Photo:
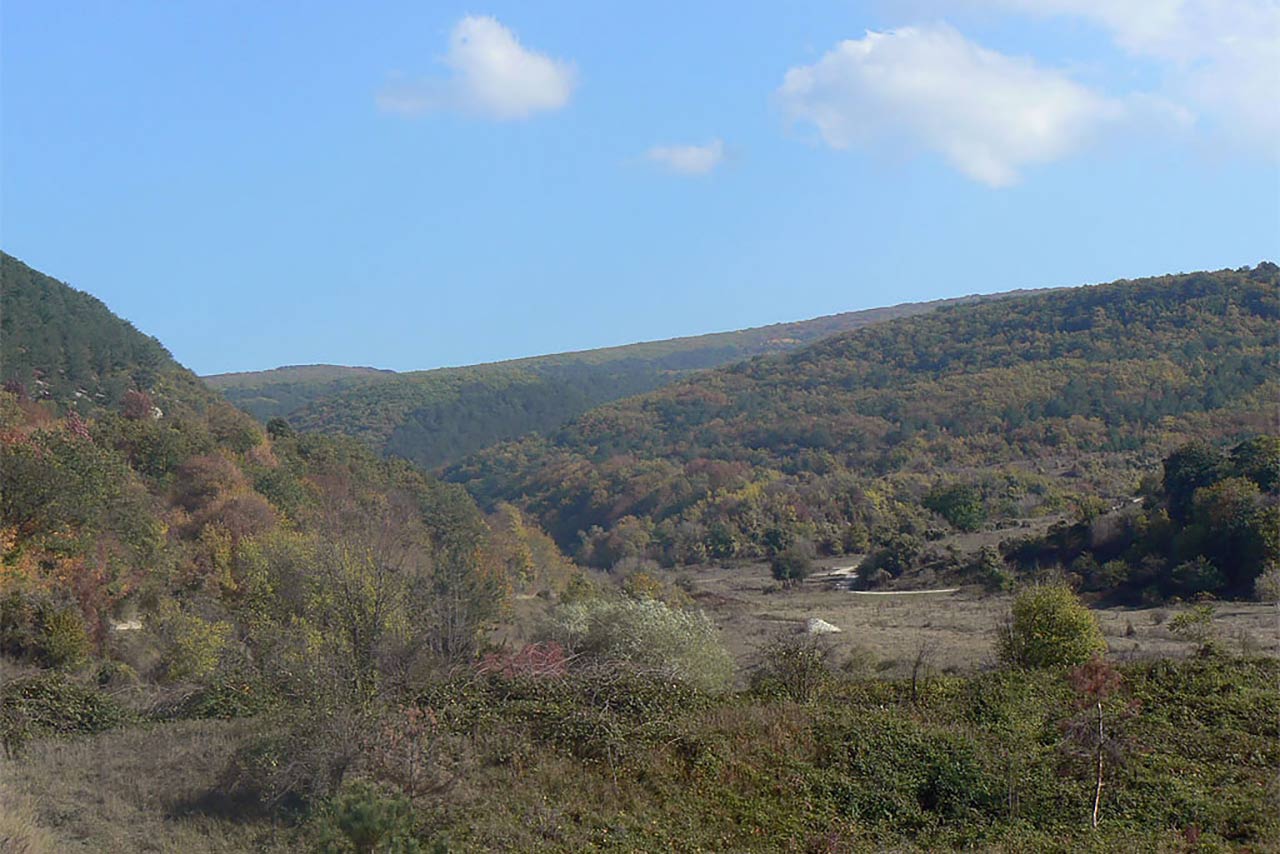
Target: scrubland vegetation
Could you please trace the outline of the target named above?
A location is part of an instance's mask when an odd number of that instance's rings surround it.
[[[871,327],[782,357],[753,361],[591,412],[554,435],[497,447],[452,470],[449,484],[352,439],[298,432],[283,418],[261,424],[202,387],[163,350],[102,307],[5,257],[4,312],[6,386],[0,394],[0,847],[21,851],[877,850],[1267,850],[1280,846],[1280,671],[1271,614],[1277,591],[1279,447],[1264,418],[1274,407],[1275,266],[980,303]],[[906,595],[946,583],[964,588],[951,600]],[[840,634],[805,633],[806,617],[824,617]]]

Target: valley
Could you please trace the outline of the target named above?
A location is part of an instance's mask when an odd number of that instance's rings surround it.
[[[840,315],[778,340],[784,327],[410,375],[319,365],[203,381],[100,301],[3,255],[0,399],[0,843],[23,851],[950,850],[1179,850],[1192,836],[1226,848],[1267,847],[1280,837],[1270,786],[1279,757],[1280,441],[1274,430],[1279,271],[1275,264]],[[1096,802],[1096,760],[1105,748],[1118,757]],[[1090,741],[1098,713],[1115,741]],[[411,421],[423,443],[395,444]]]

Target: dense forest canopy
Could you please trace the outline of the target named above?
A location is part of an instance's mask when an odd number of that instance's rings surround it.
[[[554,429],[596,405],[656,389],[690,373],[766,353],[784,352],[842,331],[984,298],[962,298],[878,308],[750,329],[462,367],[397,374],[331,366],[304,366],[244,374],[224,374],[205,379],[233,402],[262,419],[284,417],[299,430],[354,435],[387,454],[408,459],[426,468],[435,468],[501,440]]]
[[[203,377],[204,382],[241,408],[263,421],[288,415],[313,400],[337,394],[356,385],[388,379],[396,376],[396,372],[374,368],[333,365],[296,365],[261,371],[228,373]]]
[[[0,379],[14,391],[43,400],[54,400],[85,412],[95,406],[117,406],[129,391],[147,392],[162,408],[171,404],[202,407],[214,398],[191,372],[177,363],[162,344],[113,314],[101,301],[37,271],[8,254],[0,253]]]
[[[534,514],[560,542],[598,565],[640,552],[678,563],[766,554],[795,539],[811,539],[829,553],[860,550],[898,535],[923,535],[932,524],[921,508],[932,491],[935,505],[954,485],[973,490],[981,519],[1061,510],[1087,495],[1117,501],[1131,495],[1139,476],[1179,442],[1191,438],[1235,440],[1274,429],[1280,268],[1265,262],[1256,267],[1129,281],[957,306],[841,334],[786,355],[757,358],[688,378],[662,390],[595,408],[552,434],[494,446],[447,470],[448,479],[465,484],[483,503],[514,500]]]

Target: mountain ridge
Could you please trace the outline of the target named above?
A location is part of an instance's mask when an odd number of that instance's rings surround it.
[[[556,428],[568,418],[601,403],[658,388],[685,375],[768,352],[784,352],[836,333],[898,317],[936,310],[943,306],[1005,298],[1027,290],[989,295],[977,294],[919,303],[906,303],[743,329],[467,365],[398,373],[325,374],[310,385],[296,371],[275,383],[272,371],[205,378],[228,398],[261,419],[283,417],[299,430],[343,433],[358,437],[384,453],[409,459],[426,468],[437,468],[491,443]]]
[[[1248,434],[1274,427],[1275,364],[1274,341],[1280,267],[1266,261],[1253,268],[1129,280],[944,309],[836,335],[791,353],[758,357],[687,378],[662,389],[592,409],[548,436],[526,438],[482,450],[446,470],[446,478],[466,485],[481,502],[516,500],[566,547],[601,545],[604,565],[623,552],[643,553],[680,564],[712,557],[758,557],[786,536],[815,540],[828,552],[900,531],[923,533],[931,523],[918,509],[926,493],[946,478],[972,481],[988,503],[1048,512],[1078,494],[1131,495],[1130,481],[1177,437]],[[1067,477],[1078,464],[1097,468]]]

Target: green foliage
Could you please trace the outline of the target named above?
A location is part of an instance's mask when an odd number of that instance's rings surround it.
[[[178,365],[158,341],[137,331],[132,325],[115,316],[98,299],[33,270],[8,254],[0,253],[0,367],[0,379],[22,388],[34,399],[46,400],[87,413],[103,407],[115,408],[129,391],[146,390],[161,408],[201,408],[214,398],[192,373]]]
[[[1210,561],[1202,555],[1200,555],[1173,568],[1171,575],[1171,581],[1179,595],[1189,597],[1219,589],[1223,586],[1224,577]]]
[[[841,809],[856,819],[870,823],[890,821],[906,827],[927,823],[930,814],[949,821],[964,822],[980,821],[999,812],[999,781],[983,765],[977,744],[969,735],[926,725],[894,713],[865,712],[861,715],[843,717],[839,734],[826,736],[844,747],[833,763],[843,777],[835,794]]]
[[[882,543],[891,533],[926,534],[922,498],[950,513],[962,528],[981,524],[983,507],[994,520],[1061,511],[1067,505],[1065,482],[1033,473],[1065,457],[1079,461],[1070,488],[1084,504],[1117,503],[1160,449],[1185,439],[1235,441],[1270,424],[1276,394],[1274,324],[1280,313],[1280,276],[1268,265],[1253,270],[1220,271],[1033,294],[939,310],[830,337],[795,352],[708,371],[650,393],[592,409],[551,433],[493,446],[446,470],[446,478],[464,483],[485,504],[516,501],[566,547],[577,543],[580,531],[602,540],[626,518],[653,524],[646,556],[669,563],[698,562],[714,557],[760,558],[778,549],[777,539],[811,539],[829,553],[842,546],[845,531],[861,527]],[[1168,471],[1176,522],[1190,513],[1195,490],[1214,477],[1226,458],[1201,449],[1173,461]],[[931,496],[919,472],[965,472],[963,481],[947,476]],[[1245,449],[1239,459],[1270,459],[1259,449]]]
[[[13,590],[0,599],[0,653],[53,668],[71,667],[83,661],[92,648],[82,619],[74,605],[48,596]]]
[[[1044,586],[1025,589],[1015,597],[1008,622],[1000,628],[997,645],[1000,659],[1006,664],[1021,668],[1061,667],[1081,664],[1106,651],[1106,644],[1094,615],[1084,606],[1070,589],[1064,586]]]
[[[299,429],[357,436],[386,454],[406,458],[426,468],[434,468],[501,441],[536,432],[547,433],[601,403],[657,389],[691,373],[767,353],[785,352],[829,335],[890,319],[932,311],[943,305],[974,301],[983,297],[962,298],[873,309],[753,329],[530,358],[470,367],[403,373],[323,365],[291,367],[262,372],[213,376],[205,380],[235,403],[260,418],[284,417]]]
[[[998,549],[988,546],[980,550],[970,565],[968,573],[987,589],[994,592],[1009,590],[1013,583],[1013,576]]]
[[[1237,475],[1252,480],[1263,492],[1275,492],[1280,485],[1280,436],[1272,435],[1259,435],[1241,442],[1232,449],[1230,455],[1231,467]]]
[[[860,564],[859,573],[864,580],[871,581],[879,571],[894,577],[901,575],[909,569],[923,548],[923,544],[917,536],[905,533],[893,533],[884,539],[881,545]]]
[[[166,600],[161,606],[154,622],[154,629],[163,641],[163,661],[166,678],[173,681],[185,681],[204,682],[209,680],[217,670],[233,630],[232,624],[224,620],[208,620],[196,614],[184,612],[174,600]]]
[[[1163,490],[1168,502],[1170,515],[1176,520],[1185,521],[1190,515],[1195,494],[1200,488],[1212,485],[1222,477],[1225,464],[1224,456],[1214,447],[1205,441],[1195,441],[1182,446],[1164,460]]]
[[[622,666],[633,671],[684,683],[703,691],[714,692],[726,689],[733,677],[733,661],[719,640],[715,626],[703,612],[671,607],[657,599],[622,599],[596,598],[563,605],[556,611],[553,635],[567,649],[589,661]]]
[[[1218,633],[1213,621],[1215,616],[1215,606],[1205,603],[1177,613],[1168,623],[1168,630],[1176,636],[1197,645],[1197,651],[1203,655],[1209,655],[1218,651],[1217,641]]]
[[[938,485],[926,495],[923,503],[925,507],[939,514],[955,527],[963,531],[977,531],[987,518],[987,512],[981,491],[973,485],[965,484]]]
[[[1271,437],[1251,437],[1238,444],[1229,457],[1205,442],[1185,443],[1166,456],[1159,487],[1149,485],[1143,507],[1132,506],[1071,525],[1054,526],[1045,536],[1006,543],[1006,554],[1024,567],[1056,563],[1067,564],[1082,578],[1087,590],[1103,592],[1120,601],[1153,601],[1172,596],[1248,596],[1255,588],[1255,580],[1280,559],[1280,508],[1266,460]],[[1270,483],[1271,492],[1264,492],[1261,483]]]
[[[1280,830],[1268,790],[1280,752],[1273,725],[1280,708],[1277,663],[1273,660],[1199,659],[1123,666],[1124,696],[1138,712],[1114,730],[1126,749],[1108,764],[1103,822],[1091,828],[1092,787],[1082,786],[1074,758],[1063,748],[1064,728],[1076,719],[1078,694],[1065,670],[1003,670],[961,679],[938,679],[913,707],[907,684],[882,681],[832,681],[808,703],[771,691],[708,700],[641,692],[637,683],[615,692],[595,680],[461,681],[438,685],[422,698],[448,733],[482,733],[468,780],[481,791],[473,807],[450,814],[442,829],[463,848],[573,851],[608,845],[623,850],[774,850],[778,839],[797,839],[818,848],[837,838],[856,850],[1175,850],[1192,826],[1201,846],[1269,848]],[[503,791],[504,810],[494,811],[484,792]]]
[[[770,558],[770,564],[773,577],[787,587],[798,584],[810,575],[813,569],[814,550],[812,544],[805,541],[799,541],[791,544]]]
[[[834,681],[829,665],[830,649],[815,637],[801,635],[781,635],[761,651],[759,664],[751,673],[750,685],[753,693],[761,696],[786,698],[799,702],[806,702],[818,698]]]
[[[423,850],[414,835],[414,816],[411,802],[401,794],[365,781],[356,781],[346,785],[332,800],[325,811],[318,849],[336,854],[353,850],[359,854],[415,854]]]
[[[96,733],[121,725],[130,719],[130,714],[107,695],[65,676],[54,672],[12,679],[0,687],[0,741],[8,752],[16,751],[32,738],[54,735]]]

